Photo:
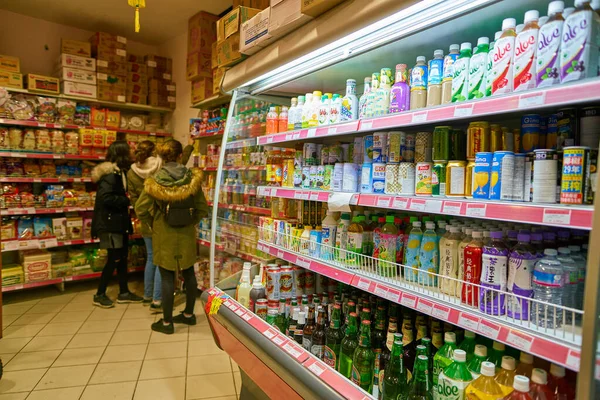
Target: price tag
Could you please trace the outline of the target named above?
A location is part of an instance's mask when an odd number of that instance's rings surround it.
[[[404,210],[408,209],[409,198],[406,198],[397,197],[393,199],[392,206],[393,209],[397,209]]]
[[[127,38],[126,38],[122,36],[118,36],[116,37],[118,42],[125,44],[127,43]]]
[[[431,315],[432,313],[432,303],[424,300],[423,299],[419,299],[419,300],[416,307],[418,311],[426,314]]]
[[[377,200],[377,207],[382,208],[389,208],[391,199],[390,197],[378,197]]]
[[[337,132],[337,127],[330,127],[327,132],[327,135],[335,135]]]
[[[546,92],[542,91],[543,92],[523,94],[519,97],[518,108],[529,108],[544,105]]]
[[[172,96],[168,96],[167,99],[169,103],[175,103],[176,101],[176,97]]]
[[[97,60],[96,64],[98,68],[99,67],[108,67],[108,61],[102,60]],[[151,61],[147,62],[150,63],[150,62]]]
[[[386,297],[388,290],[386,287],[383,287],[378,284],[377,284],[374,291],[374,294],[380,297],[385,298],[387,298]]]
[[[34,178],[33,181],[35,183],[41,183],[42,181],[42,179],[38,178]]]
[[[510,344],[519,349],[524,351],[529,352],[533,341],[533,337],[522,333],[511,330],[508,334],[506,341]]]
[[[23,154],[19,153],[12,152],[11,154],[10,152],[10,157],[21,157],[21,155]]]
[[[405,293],[403,293],[401,301],[401,304],[407,307],[415,309],[414,308],[416,307],[417,297],[413,295]]]
[[[107,81],[108,79],[108,75],[104,73],[97,73],[97,79],[100,80]]]
[[[358,288],[366,291],[369,289],[370,285],[370,281],[366,280],[364,280],[361,278],[359,278],[357,285]]]
[[[3,251],[13,251],[18,249],[19,243],[18,241],[14,240],[11,241],[3,242],[3,247],[4,245]]]
[[[48,124],[39,122],[38,121],[37,126],[40,127],[46,128],[48,126],[46,125]]]
[[[420,211],[425,211],[425,209],[427,201],[425,200],[411,199],[409,208],[411,209],[409,210]]]
[[[480,333],[482,333],[484,336],[489,338],[495,340],[498,338],[500,331],[500,326],[494,323],[488,321],[484,319],[481,319],[478,329]]]
[[[543,223],[562,225],[560,226],[570,225],[571,215],[571,210],[565,209],[544,209],[543,216]]]
[[[148,60],[147,62],[147,66],[150,67],[156,68],[157,67],[157,63],[156,61]]]
[[[43,249],[43,248],[47,248],[54,247],[58,246],[58,242],[56,238],[52,238],[50,239],[40,240],[39,243],[39,247]]]
[[[293,356],[293,357],[297,359],[301,356],[302,352],[297,348],[289,342],[283,345],[283,349],[289,354]]]
[[[306,269],[310,269],[311,262],[309,261],[311,260],[307,260],[301,257],[297,257],[295,264],[301,267]]]
[[[289,141],[292,140],[292,134],[286,134],[285,137],[285,141]]]
[[[168,80],[170,81],[172,77],[171,74],[165,73],[163,73],[163,79]]]
[[[279,335],[276,335],[272,340],[276,345],[281,346],[285,341],[285,339]]]
[[[267,144],[268,144],[273,142],[273,138],[272,136],[268,136],[266,139]]]
[[[166,87],[167,91],[171,91],[172,92],[176,90],[176,87],[173,85],[166,85]]]
[[[243,319],[247,322],[252,318],[252,314],[250,313],[245,313],[247,314],[242,315],[242,319]]]
[[[316,133],[316,128],[310,128],[312,129],[308,129],[307,136],[308,138],[315,137]]]
[[[469,314],[461,312],[461,313],[458,320],[458,324],[462,327],[475,332],[478,328],[479,324],[479,318]]]
[[[428,112],[426,110],[425,112],[421,112],[413,113],[412,116],[412,123],[423,123],[427,121]]]
[[[309,200],[312,201],[318,201],[319,193],[313,192],[311,194],[310,192]]]
[[[425,211],[435,213],[440,213],[442,208],[443,202],[444,201],[436,200],[427,200],[426,203],[425,207]]]
[[[472,115],[473,111],[473,104],[465,104],[467,105],[456,106],[454,110],[454,117],[468,117]]]
[[[314,363],[308,366],[308,369],[316,375],[319,376],[326,370],[325,368],[320,366],[318,362],[314,362]]]
[[[399,302],[401,294],[399,291],[393,289],[389,289],[385,297],[386,297],[387,300],[397,303]]]
[[[276,334],[269,328],[263,332],[263,335],[269,338],[269,339],[273,339],[273,336],[274,338]]]
[[[574,350],[570,350],[568,355],[567,357],[566,364],[572,369],[577,370],[579,369],[580,361],[580,353]]]
[[[240,309],[237,309],[235,312],[235,314],[239,315],[237,316],[241,316],[245,313],[244,310]]]
[[[58,154],[54,154],[53,157],[53,159],[62,159],[63,157],[63,156]]]
[[[120,49],[116,49],[116,55],[122,57],[126,57],[126,50]]]
[[[300,132],[296,132],[298,133],[293,133],[292,135],[292,139],[295,140],[301,139],[300,138],[301,135]]]
[[[373,123],[372,121],[368,121],[362,122],[361,120],[360,126],[361,130],[363,129],[365,130],[372,129]]]
[[[300,191],[302,192],[297,192],[294,194],[294,198],[296,199],[303,200],[308,200],[309,198],[310,192],[304,192]]]
[[[452,202],[444,201],[443,206],[443,214],[445,214],[460,215],[461,211],[461,208],[462,204],[457,202]]]
[[[69,277],[65,277],[64,280],[67,281],[73,281],[73,277],[71,276],[67,276]]]
[[[486,214],[487,204],[469,203],[467,203],[466,211],[466,215],[468,216],[475,217],[485,217]]]
[[[277,253],[276,257],[282,259],[283,259],[285,255],[283,251],[278,250]]]
[[[450,308],[446,307],[436,304],[434,304],[432,315],[433,317],[444,321],[448,321],[450,312]]]

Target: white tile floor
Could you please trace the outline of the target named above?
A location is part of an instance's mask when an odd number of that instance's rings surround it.
[[[196,312],[198,324],[192,327],[177,325],[175,335],[165,335],[150,331],[150,324],[161,316],[150,315],[148,308],[139,304],[119,305],[107,310],[92,306],[92,298],[97,282],[70,284],[62,295],[53,287],[24,292],[5,294],[3,312],[4,337],[0,340],[0,356],[4,364],[4,375],[0,383],[0,400],[76,399],[87,400],[146,400],[150,399],[171,400],[213,399],[230,400],[239,399],[241,379],[237,365],[215,345],[205,316],[198,301]],[[129,285],[136,293],[141,294],[141,282],[135,281]],[[116,289],[113,285],[108,292],[110,298],[116,298]]]

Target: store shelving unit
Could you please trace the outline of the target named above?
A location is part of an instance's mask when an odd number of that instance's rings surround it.
[[[30,208],[13,208],[5,209],[1,210],[0,215],[4,216],[7,215],[21,215],[44,214],[52,214],[61,213],[72,212],[93,211],[93,207],[69,207],[47,208],[36,208],[32,207]]]
[[[158,136],[168,137],[173,135],[171,133],[163,132],[157,132],[141,130],[136,130],[116,128],[91,126],[68,124],[46,123],[34,121],[7,119],[0,119],[0,126],[6,126],[29,127],[51,129],[63,129],[67,130],[88,129],[112,129],[122,133],[127,133],[139,135]]]

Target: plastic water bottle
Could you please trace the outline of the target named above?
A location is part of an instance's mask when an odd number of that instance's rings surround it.
[[[554,249],[545,249],[543,258],[536,263],[534,268],[533,279],[534,299],[543,302],[541,303],[534,302],[534,311],[532,314],[533,321],[537,326],[547,328],[556,328],[562,325],[563,316],[561,309],[554,307],[555,305],[560,306],[563,304],[562,299],[564,284],[564,271],[560,262],[557,258],[558,251]]]
[[[569,245],[569,249],[571,252],[570,256],[575,262],[577,266],[578,270],[578,287],[576,295],[576,303],[578,309],[583,310],[584,292],[585,283],[586,267],[587,261],[583,253],[581,253],[581,247],[577,245]]]
[[[579,285],[578,274],[579,276],[579,269],[575,261],[571,256],[571,251],[565,247],[559,247],[557,259],[560,261],[564,271],[563,305],[572,308],[577,308],[577,292]],[[573,316],[572,312],[567,312],[566,319],[567,322],[571,322]]]

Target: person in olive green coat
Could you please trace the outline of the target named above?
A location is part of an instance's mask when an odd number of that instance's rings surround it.
[[[173,323],[183,323],[194,326],[196,322],[194,310],[197,288],[197,284],[193,266],[197,259],[196,226],[202,218],[208,215],[208,206],[201,188],[201,171],[197,169],[189,169],[181,164],[183,153],[182,145],[173,139],[158,146],[158,154],[163,160],[163,166],[155,175],[146,179],[143,190],[135,205],[135,210],[139,219],[150,226],[152,233],[154,263],[158,265],[162,280],[162,296],[163,318],[152,325],[152,330],[172,335],[174,331]],[[181,202],[192,197],[195,211],[187,226],[179,227],[170,226],[166,219],[166,208],[175,202]],[[172,317],[173,305],[175,270],[181,271],[186,287],[186,308],[179,316]]]

